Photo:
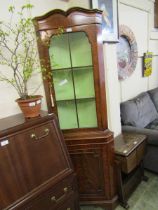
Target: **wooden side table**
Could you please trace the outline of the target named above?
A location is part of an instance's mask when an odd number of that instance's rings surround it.
[[[147,179],[144,175],[143,160],[142,162],[145,152],[145,151],[147,136],[139,134],[128,133],[124,133],[116,137],[114,142],[115,146],[115,158],[117,173],[117,177],[118,189],[119,199],[121,203],[122,206],[127,209],[129,206],[127,202],[128,197],[131,193],[141,181],[143,178],[143,180],[147,180]]]

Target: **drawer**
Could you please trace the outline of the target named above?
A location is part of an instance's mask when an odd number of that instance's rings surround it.
[[[145,153],[145,149],[146,143],[144,140],[134,151],[127,156],[116,155],[116,159],[120,161],[122,171],[127,174],[131,172],[137,165],[139,165],[143,158]]]
[[[135,150],[128,156],[127,156],[123,162],[122,167],[123,172],[126,173],[130,173],[137,165],[137,157],[136,150]]]
[[[137,154],[135,149],[129,156],[118,156],[117,154],[117,161],[118,159],[121,165],[121,168],[124,173],[130,173],[137,165]]]
[[[32,210],[53,210],[58,209],[58,205],[59,206],[71,199],[72,196],[76,197],[75,196],[76,192],[75,191],[75,187],[73,184],[74,180],[71,177],[60,182],[54,186],[51,187],[53,188],[43,193],[35,199],[30,202],[30,205],[29,205],[23,209]]]

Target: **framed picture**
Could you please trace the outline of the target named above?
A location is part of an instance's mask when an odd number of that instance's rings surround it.
[[[106,42],[118,42],[118,36],[119,38],[118,31],[118,0],[91,0],[91,5],[93,9],[98,9],[103,10],[103,21],[102,25],[103,41]]]

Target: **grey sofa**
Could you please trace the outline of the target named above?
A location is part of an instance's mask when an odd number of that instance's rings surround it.
[[[138,133],[144,134],[148,136],[147,147],[147,152],[144,159],[144,166],[145,168],[154,172],[158,173],[158,88],[156,88],[149,91],[141,93],[141,94],[134,98],[125,102],[121,103],[120,107],[121,115],[122,131]]]

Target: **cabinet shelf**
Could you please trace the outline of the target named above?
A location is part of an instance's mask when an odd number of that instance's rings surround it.
[[[74,98],[76,99],[72,98],[66,99],[56,100],[56,102],[61,102],[74,101],[82,100],[95,99],[95,96],[86,96],[88,97],[80,98]]]
[[[60,71],[64,70],[67,71],[65,70],[70,71],[75,70],[73,71],[80,70],[84,70],[82,69],[87,70],[89,69],[87,68],[93,68],[93,66],[91,65],[87,65],[89,66],[84,66],[72,67],[74,66],[66,68],[52,69],[52,72],[56,71]]]

